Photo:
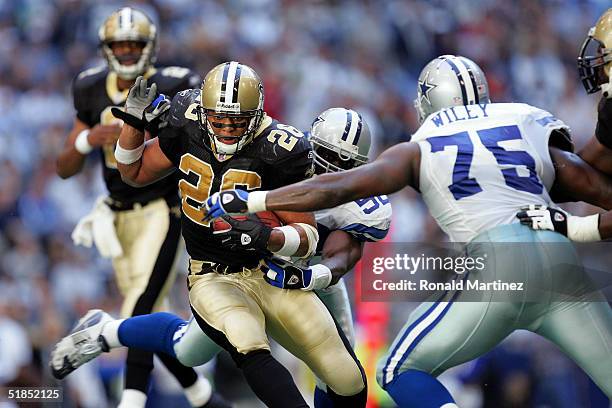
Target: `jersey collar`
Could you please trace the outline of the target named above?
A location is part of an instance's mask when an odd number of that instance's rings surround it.
[[[124,103],[127,97],[129,89],[119,90],[117,86],[117,73],[110,70],[106,78],[106,88],[107,94],[109,98],[114,104],[118,105]],[[156,72],[156,68],[152,67],[144,74],[144,78],[147,79],[154,75]]]

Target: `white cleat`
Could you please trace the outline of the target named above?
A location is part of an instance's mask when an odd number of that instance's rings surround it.
[[[105,324],[114,320],[111,316],[99,309],[93,309],[80,319],[75,327],[70,334],[59,341],[54,348],[51,354],[50,368],[54,377],[58,379],[62,379],[82,365],[95,358],[104,351],[108,351],[108,347],[101,336],[102,329]]]

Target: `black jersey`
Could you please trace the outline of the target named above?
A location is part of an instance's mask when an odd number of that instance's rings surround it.
[[[117,75],[103,66],[87,70],[78,75],[73,83],[73,95],[77,118],[92,128],[98,124],[106,125],[121,122],[111,114],[111,107],[124,106],[128,90],[120,91],[117,87]],[[110,144],[99,149],[103,166],[103,176],[110,195],[112,199],[128,204],[138,202],[147,202],[157,198],[176,194],[176,178],[171,176],[143,188],[131,187],[122,181],[114,156],[115,144]],[[179,67],[160,67],[149,70],[145,76],[149,84],[157,83],[158,91],[172,97],[179,91],[197,86],[201,81],[200,77],[187,68]]]
[[[595,134],[600,143],[608,149],[612,149],[612,98],[602,97],[598,106],[598,119]]]
[[[169,126],[161,130],[159,137],[160,148],[178,169],[179,185],[182,201],[182,230],[188,253],[193,259],[220,263],[234,267],[238,266],[253,266],[260,258],[251,251],[228,251],[213,236],[209,224],[202,221],[204,216],[202,206],[211,193],[226,189],[238,188],[248,190],[269,190],[305,179],[312,174],[312,155],[310,144],[299,130],[293,127],[281,124],[269,117],[265,116],[252,142],[243,148],[239,153],[224,160],[216,156],[210,149],[208,138],[200,128],[195,110],[198,105],[200,89],[179,92],[173,100],[169,114]]]

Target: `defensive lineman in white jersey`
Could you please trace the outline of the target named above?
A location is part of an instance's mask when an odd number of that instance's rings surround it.
[[[392,211],[389,199],[384,195],[361,199],[315,213],[321,246],[317,251],[317,256],[310,260],[310,266],[302,268],[279,260],[267,262],[268,269],[265,278],[271,285],[284,289],[315,290],[332,314],[353,347],[355,343],[352,315],[347,290],[342,276],[352,269],[361,256],[363,243],[369,241],[379,241],[385,237],[390,227]],[[79,321],[78,328],[59,342],[53,352],[51,364],[55,375],[63,377],[102,353],[116,347],[132,347],[166,353],[176,357],[185,366],[196,367],[209,361],[222,349],[207,337],[193,319],[188,322],[168,313],[159,313],[121,320],[114,320],[101,310],[92,310]],[[358,112],[342,108],[332,108],[321,113],[313,123],[310,131],[316,174],[339,171],[356,167],[367,162],[371,136],[367,124]],[[329,406],[323,383],[318,379],[315,394],[315,406]],[[142,333],[154,333],[149,336]]]
[[[423,303],[414,311],[379,366],[378,381],[400,407],[437,408],[456,407],[453,397],[435,377],[449,368],[473,359],[488,351],[516,329],[527,329],[546,337],[576,361],[608,396],[612,395],[612,311],[598,291],[588,298],[572,297],[571,301],[553,293],[551,283],[565,283],[567,276],[560,277],[553,268],[560,264],[579,265],[579,259],[566,237],[549,231],[534,231],[518,223],[515,214],[526,204],[553,205],[549,193],[589,202],[604,208],[611,208],[610,181],[573,154],[568,128],[551,114],[525,104],[490,104],[486,79],[479,67],[468,58],[446,55],[429,62],[420,75],[416,105],[422,125],[411,142],[393,146],[372,163],[341,174],[330,174],[268,192],[247,193],[235,190],[220,191],[206,202],[209,219],[225,214],[272,210],[313,211],[375,194],[390,194],[408,185],[420,191],[439,225],[455,240],[466,242],[466,256],[478,257],[489,248],[486,269],[471,272],[463,279],[520,280],[530,288],[547,290],[539,299],[514,297],[505,302],[494,301],[492,292],[484,293],[478,302],[464,302],[469,295],[464,291],[446,291],[434,302]],[[586,237],[598,234],[597,217],[579,219],[573,233]],[[577,280],[576,290],[586,283],[582,280]],[[501,248],[499,242],[516,243]]]

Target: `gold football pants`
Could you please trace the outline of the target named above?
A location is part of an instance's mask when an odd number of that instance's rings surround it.
[[[116,281],[120,292],[124,299],[121,310],[121,317],[127,317],[167,309],[165,298],[175,279],[175,270],[173,266],[180,238],[180,220],[176,213],[169,208],[165,199],[161,198],[141,206],[137,204],[132,210],[114,212],[116,216],[115,224],[117,236],[123,249],[123,255],[113,259]]]
[[[356,394],[364,388],[365,384],[360,365],[327,309],[314,292],[279,289],[266,283],[259,268],[228,275],[212,273],[197,275],[202,269],[202,261],[191,260],[189,281],[190,291],[190,301],[196,318],[207,335],[228,351],[237,363],[247,353],[257,350],[271,350],[266,331],[282,346],[302,361],[337,394],[347,396]]]

